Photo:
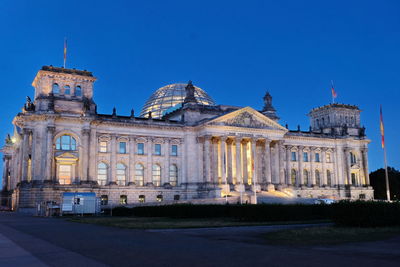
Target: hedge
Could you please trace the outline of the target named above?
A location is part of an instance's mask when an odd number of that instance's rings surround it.
[[[113,216],[125,216],[154,217],[188,218],[219,218],[223,217],[232,218],[245,221],[289,221],[312,220],[316,220],[327,219],[329,207],[325,205],[308,205],[294,204],[290,205],[274,204],[244,205],[203,205],[181,204],[175,204],[177,205],[154,206],[146,206],[130,208],[120,207],[113,209]]]
[[[400,203],[398,202],[389,203],[385,202],[367,201],[340,201],[340,202],[332,204],[331,215],[332,220],[338,225],[344,226],[367,227],[399,226],[400,226]]]
[[[293,204],[286,205],[280,204],[238,205],[203,205],[181,204],[158,206],[143,206],[130,208],[122,207],[114,208],[112,214],[116,216],[162,217],[181,218],[232,218],[243,221],[296,221],[319,220],[331,220],[337,225],[342,226],[365,227],[400,226],[400,202],[393,203],[369,201],[341,201],[330,205],[315,205]]]

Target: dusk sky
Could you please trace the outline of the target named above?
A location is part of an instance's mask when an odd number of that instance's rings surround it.
[[[296,129],[299,123],[304,131],[310,127],[307,115],[310,109],[331,103],[330,81],[334,80],[338,94],[337,102],[358,105],[362,111],[361,121],[371,142],[369,149],[369,165],[370,171],[383,167],[383,154],[380,143],[379,120],[379,104],[383,105],[389,166],[400,169],[400,124],[398,118],[400,114],[400,1],[204,1],[42,1],[2,0],[0,4],[1,53],[0,76],[3,95],[1,99],[1,146],[7,133],[13,133],[12,119],[21,110],[27,95],[33,99],[34,89],[31,84],[38,70],[44,65],[63,66],[63,38],[68,37],[67,67],[91,71],[99,80],[95,83],[94,98],[98,106],[98,112],[111,114],[115,105],[118,115],[129,115],[132,107],[138,115],[148,97],[158,88],[168,84],[192,80],[195,85],[201,87],[219,104],[246,106],[262,109],[264,93],[269,90],[282,125],[288,124],[290,129]]]

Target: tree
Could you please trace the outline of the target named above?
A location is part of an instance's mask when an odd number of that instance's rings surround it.
[[[386,191],[385,174],[385,170],[382,168],[370,173],[370,183],[374,190],[374,198],[377,199],[386,199]],[[388,168],[389,183],[390,191],[390,195],[392,200],[400,200],[400,171],[396,170],[395,168],[389,167]]]

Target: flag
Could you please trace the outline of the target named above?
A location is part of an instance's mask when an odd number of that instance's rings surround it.
[[[331,81],[331,89],[332,97],[334,100],[337,96],[337,94],[334,87],[333,81]]]
[[[383,149],[385,147],[384,132],[383,114],[382,113],[382,104],[380,107],[380,123],[381,139],[381,143]]]
[[[64,69],[66,64],[67,49],[67,40],[65,37],[64,42]]]

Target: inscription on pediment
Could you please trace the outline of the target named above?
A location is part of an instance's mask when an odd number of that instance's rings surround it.
[[[242,113],[241,113],[237,116],[233,118],[224,121],[220,123],[227,126],[245,127],[254,128],[270,128],[268,129],[276,128],[258,119],[252,114],[248,112],[244,112]]]

